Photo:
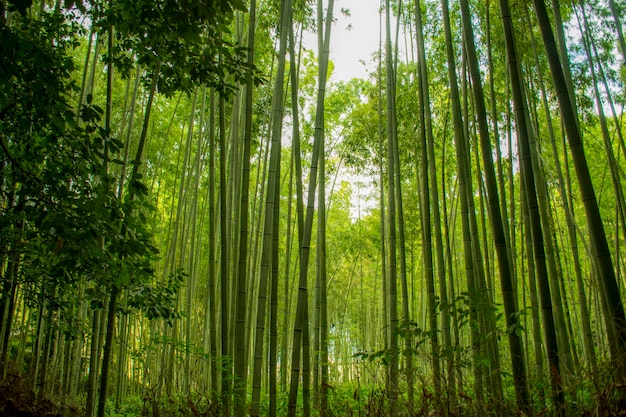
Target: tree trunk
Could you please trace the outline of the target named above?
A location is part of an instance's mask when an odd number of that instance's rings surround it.
[[[419,71],[418,75],[420,96],[419,104],[420,112],[419,116],[421,155],[421,170],[420,174],[421,184],[421,216],[422,230],[423,260],[428,298],[428,312],[433,374],[433,390],[437,409],[440,413],[441,372],[437,318],[437,310],[435,294],[434,270],[432,236],[431,205],[430,193],[433,193],[434,206],[433,210],[437,213],[437,222],[434,226],[439,227],[438,232],[439,236],[438,242],[438,271],[440,275],[444,273],[441,249],[441,241],[439,218],[439,212],[436,173],[434,157],[434,149],[430,105],[429,84],[426,62],[426,56],[423,35],[423,27],[421,15],[421,5],[419,0],[416,3],[416,24]],[[399,157],[394,161],[399,165]],[[400,183],[399,175],[396,180]]]
[[[396,214],[395,189],[396,185],[395,170],[395,157],[394,150],[397,146],[397,141],[395,105],[395,78],[392,51],[390,14],[391,14],[390,1],[385,0],[386,22],[385,63],[386,70],[387,146],[387,172],[388,178],[387,213],[389,256],[389,273],[387,290],[389,323],[388,338],[389,364],[389,375],[387,383],[387,388],[389,403],[389,413],[391,417],[396,417],[398,413],[398,367],[399,355],[397,330],[398,326],[397,303],[397,267]]]
[[[504,28],[508,62],[508,67],[511,79],[517,133],[520,152],[520,168],[526,193],[530,218],[531,232],[537,279],[542,303],[543,320],[553,392],[553,397],[557,415],[563,415],[565,408],[560,372],[559,357],[552,307],[552,302],[548,278],[549,280],[544,249],[544,241],[535,185],[535,174],[533,169],[528,127],[527,122],[528,113],[522,86],[522,78],[517,53],[511,17],[507,0],[500,0],[501,15]]]
[[[615,324],[617,335],[613,352],[626,352],[626,320],[603,224],[586,160],[580,133],[561,65],[545,4],[543,0],[533,0],[547,55],[564,125],[578,181],[587,219],[587,225],[592,243],[591,248],[597,264],[603,297],[609,309],[611,319]],[[614,356],[612,359],[616,367],[616,372],[619,378],[624,378],[626,374],[623,358]]]
[[[246,415],[247,362],[246,357],[246,320],[251,320],[251,317],[246,317],[247,309],[247,294],[248,242],[250,177],[252,125],[253,111],[254,76],[251,69],[247,76],[247,83],[245,89],[245,111],[242,170],[239,227],[240,225],[238,245],[239,245],[237,276],[237,297],[236,301],[237,317],[235,327],[235,341],[236,345],[235,366],[234,415],[237,417]],[[249,10],[248,35],[248,47],[247,64],[251,66],[254,64],[255,46],[256,11],[256,0],[251,0]],[[270,198],[274,191],[271,186],[273,179],[270,174],[268,190],[267,189],[268,200],[267,205],[265,233],[268,233],[267,227],[268,220],[271,228],[272,216]],[[265,309],[265,304],[261,305],[261,297],[267,296],[263,292],[264,280],[267,281],[267,270],[263,276],[263,266],[259,291],[259,313],[257,317],[257,333],[259,319],[264,320],[264,314],[261,314],[261,308]],[[270,256],[265,254],[266,246],[269,252],[269,243],[264,242],[263,257]],[[255,415],[255,402],[253,397],[252,408],[252,415]],[[255,352],[258,345],[259,333],[256,337]],[[260,337],[262,351],[263,332],[261,331]],[[256,378],[256,357],[254,378]],[[260,321],[262,326],[265,321]]]
[[[308,273],[314,208],[321,143],[324,139],[324,101],[328,68],[330,33],[334,0],[330,0],[328,4],[323,50],[320,56],[318,80],[318,89],[313,149],[309,177],[309,183],[306,212],[300,248],[300,260],[299,285],[296,309],[296,315],[293,334],[293,342],[291,366],[291,377],[288,401],[288,417],[294,417],[296,413],[296,404],[300,375],[300,352],[302,347],[303,329],[305,322],[305,311],[308,307],[307,296],[307,279]],[[290,0],[286,0],[284,12],[286,16],[290,17],[292,10]]]
[[[446,42],[446,49],[448,72],[449,96],[450,96],[454,138],[456,151],[456,162],[460,193],[465,272],[470,305],[469,319],[472,323],[477,323],[477,309],[475,296],[476,292],[474,284],[475,276],[472,242],[470,217],[476,214],[469,212],[469,201],[473,196],[471,184],[471,177],[467,153],[465,132],[463,124],[456,71],[454,44],[452,38],[448,0],[441,0],[441,4]],[[470,326],[474,379],[474,384],[477,401],[482,402],[483,398],[482,373],[479,365],[480,353],[480,345],[479,336],[476,326]]]
[[[551,148],[555,163],[555,168],[557,175],[559,187],[559,191],[567,220],[569,240],[579,293],[579,301],[581,310],[583,330],[583,340],[585,347],[585,355],[593,371],[597,368],[593,344],[587,304],[582,276],[582,272],[575,227],[575,222],[565,187],[565,182],[556,145],[556,140],[546,91],[542,73],[539,67],[538,53],[537,53],[534,36],[531,36],[531,40],[535,62],[537,69],[538,79],[541,91],[543,108],[545,112],[546,124],[550,136]],[[530,18],[526,10],[526,17],[530,28]]]
[[[221,249],[220,262],[220,290],[221,312],[221,388],[222,414],[226,417],[231,416],[232,380],[232,356],[230,355],[229,336],[230,318],[229,320],[230,308],[230,290],[231,282],[229,270],[230,260],[230,252],[228,235],[227,192],[227,187],[226,166],[227,162],[225,133],[225,101],[224,97],[220,95],[218,109],[219,127],[219,166],[220,176],[219,180],[220,228],[220,245]]]
[[[508,337],[516,396],[518,407],[524,412],[528,414],[530,410],[530,401],[527,389],[526,373],[524,366],[524,355],[523,344],[518,329],[518,315],[513,288],[512,272],[509,260],[509,252],[501,213],[489,134],[487,123],[483,92],[475,49],[469,7],[466,1],[461,1],[461,8],[463,15],[463,30],[474,96],[474,102],[476,109],[481,149],[487,190],[488,208],[495,248],[498,261],[501,288],[508,332]],[[503,5],[501,1],[501,10]]]

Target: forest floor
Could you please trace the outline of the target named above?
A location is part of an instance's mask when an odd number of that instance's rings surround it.
[[[18,376],[9,374],[6,381],[0,385],[0,416],[5,417],[82,417],[85,411],[80,407],[67,401],[56,401],[46,398],[38,398],[32,388],[32,384],[28,384],[26,379]]]
[[[0,384],[0,417],[84,417],[85,411],[84,406],[71,399],[58,398],[54,399],[38,397],[35,392],[28,378],[9,373],[5,381]],[[626,399],[619,395],[617,387],[606,387],[595,397],[595,404],[573,411],[571,407],[566,417],[626,417]],[[145,403],[142,410],[135,410],[130,414],[134,416],[140,415],[145,416],[157,415],[183,417],[188,415],[196,417],[217,415],[215,409],[199,411],[194,406],[189,410],[173,402],[169,404],[171,410],[148,409]],[[433,411],[415,410],[410,415],[414,417],[435,415]],[[467,409],[458,409],[451,415],[462,416],[469,416],[474,414]],[[545,408],[535,415],[543,417],[553,415]],[[365,416],[374,417],[377,413],[370,410],[361,410]],[[347,410],[346,416],[355,416],[355,410]],[[333,414],[336,417],[343,417],[339,410],[335,410]],[[117,417],[127,415],[123,412],[119,414],[113,414]],[[403,416],[407,416],[406,412],[401,414]],[[378,413],[382,410],[377,407]]]

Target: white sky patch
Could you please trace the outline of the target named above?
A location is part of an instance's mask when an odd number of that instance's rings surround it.
[[[335,19],[331,32],[330,58],[334,65],[334,71],[331,77],[333,81],[347,81],[353,78],[368,79],[368,69],[373,69],[372,56],[379,48],[379,6],[380,0],[337,0],[334,6],[333,12]],[[303,34],[303,39],[306,46],[317,54],[317,35],[311,32]],[[348,16],[341,12],[342,8],[350,11]]]
[[[373,59],[380,46],[381,29],[380,0],[336,0],[333,11],[335,21],[331,29],[330,42],[330,59],[335,66],[329,82],[349,81],[354,78],[368,79],[370,73],[376,70],[376,64]],[[347,169],[342,165],[336,175],[327,177],[327,199],[332,202],[332,192],[340,185],[341,181],[348,181],[351,185],[352,194],[351,201],[352,208],[351,215],[352,222],[363,217],[378,205],[377,194],[377,187],[374,182],[376,178]],[[313,32],[304,32],[303,37],[304,46],[318,56],[317,43],[317,34]],[[391,19],[395,27],[395,16]],[[349,13],[343,13],[342,9],[346,9]],[[386,15],[382,14],[383,22]]]

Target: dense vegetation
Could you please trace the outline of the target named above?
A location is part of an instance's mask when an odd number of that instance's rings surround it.
[[[626,293],[626,149],[623,114],[626,97],[626,46],[623,34],[624,5],[613,0],[565,1],[388,0],[364,3],[358,7],[381,7],[381,36],[366,79],[333,81],[329,52],[335,9],[334,0],[72,0],[58,1],[0,0],[0,415],[268,416],[622,415],[626,412],[626,322],[622,301]],[[303,33],[315,32],[319,41],[315,52],[303,46]]]

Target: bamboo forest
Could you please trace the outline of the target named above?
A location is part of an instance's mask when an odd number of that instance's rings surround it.
[[[619,0],[97,0],[0,0],[0,416],[23,417],[464,416],[626,416],[626,125],[626,3]],[[372,11],[370,54],[349,77],[336,77],[333,44],[359,22],[351,16],[358,9]]]

